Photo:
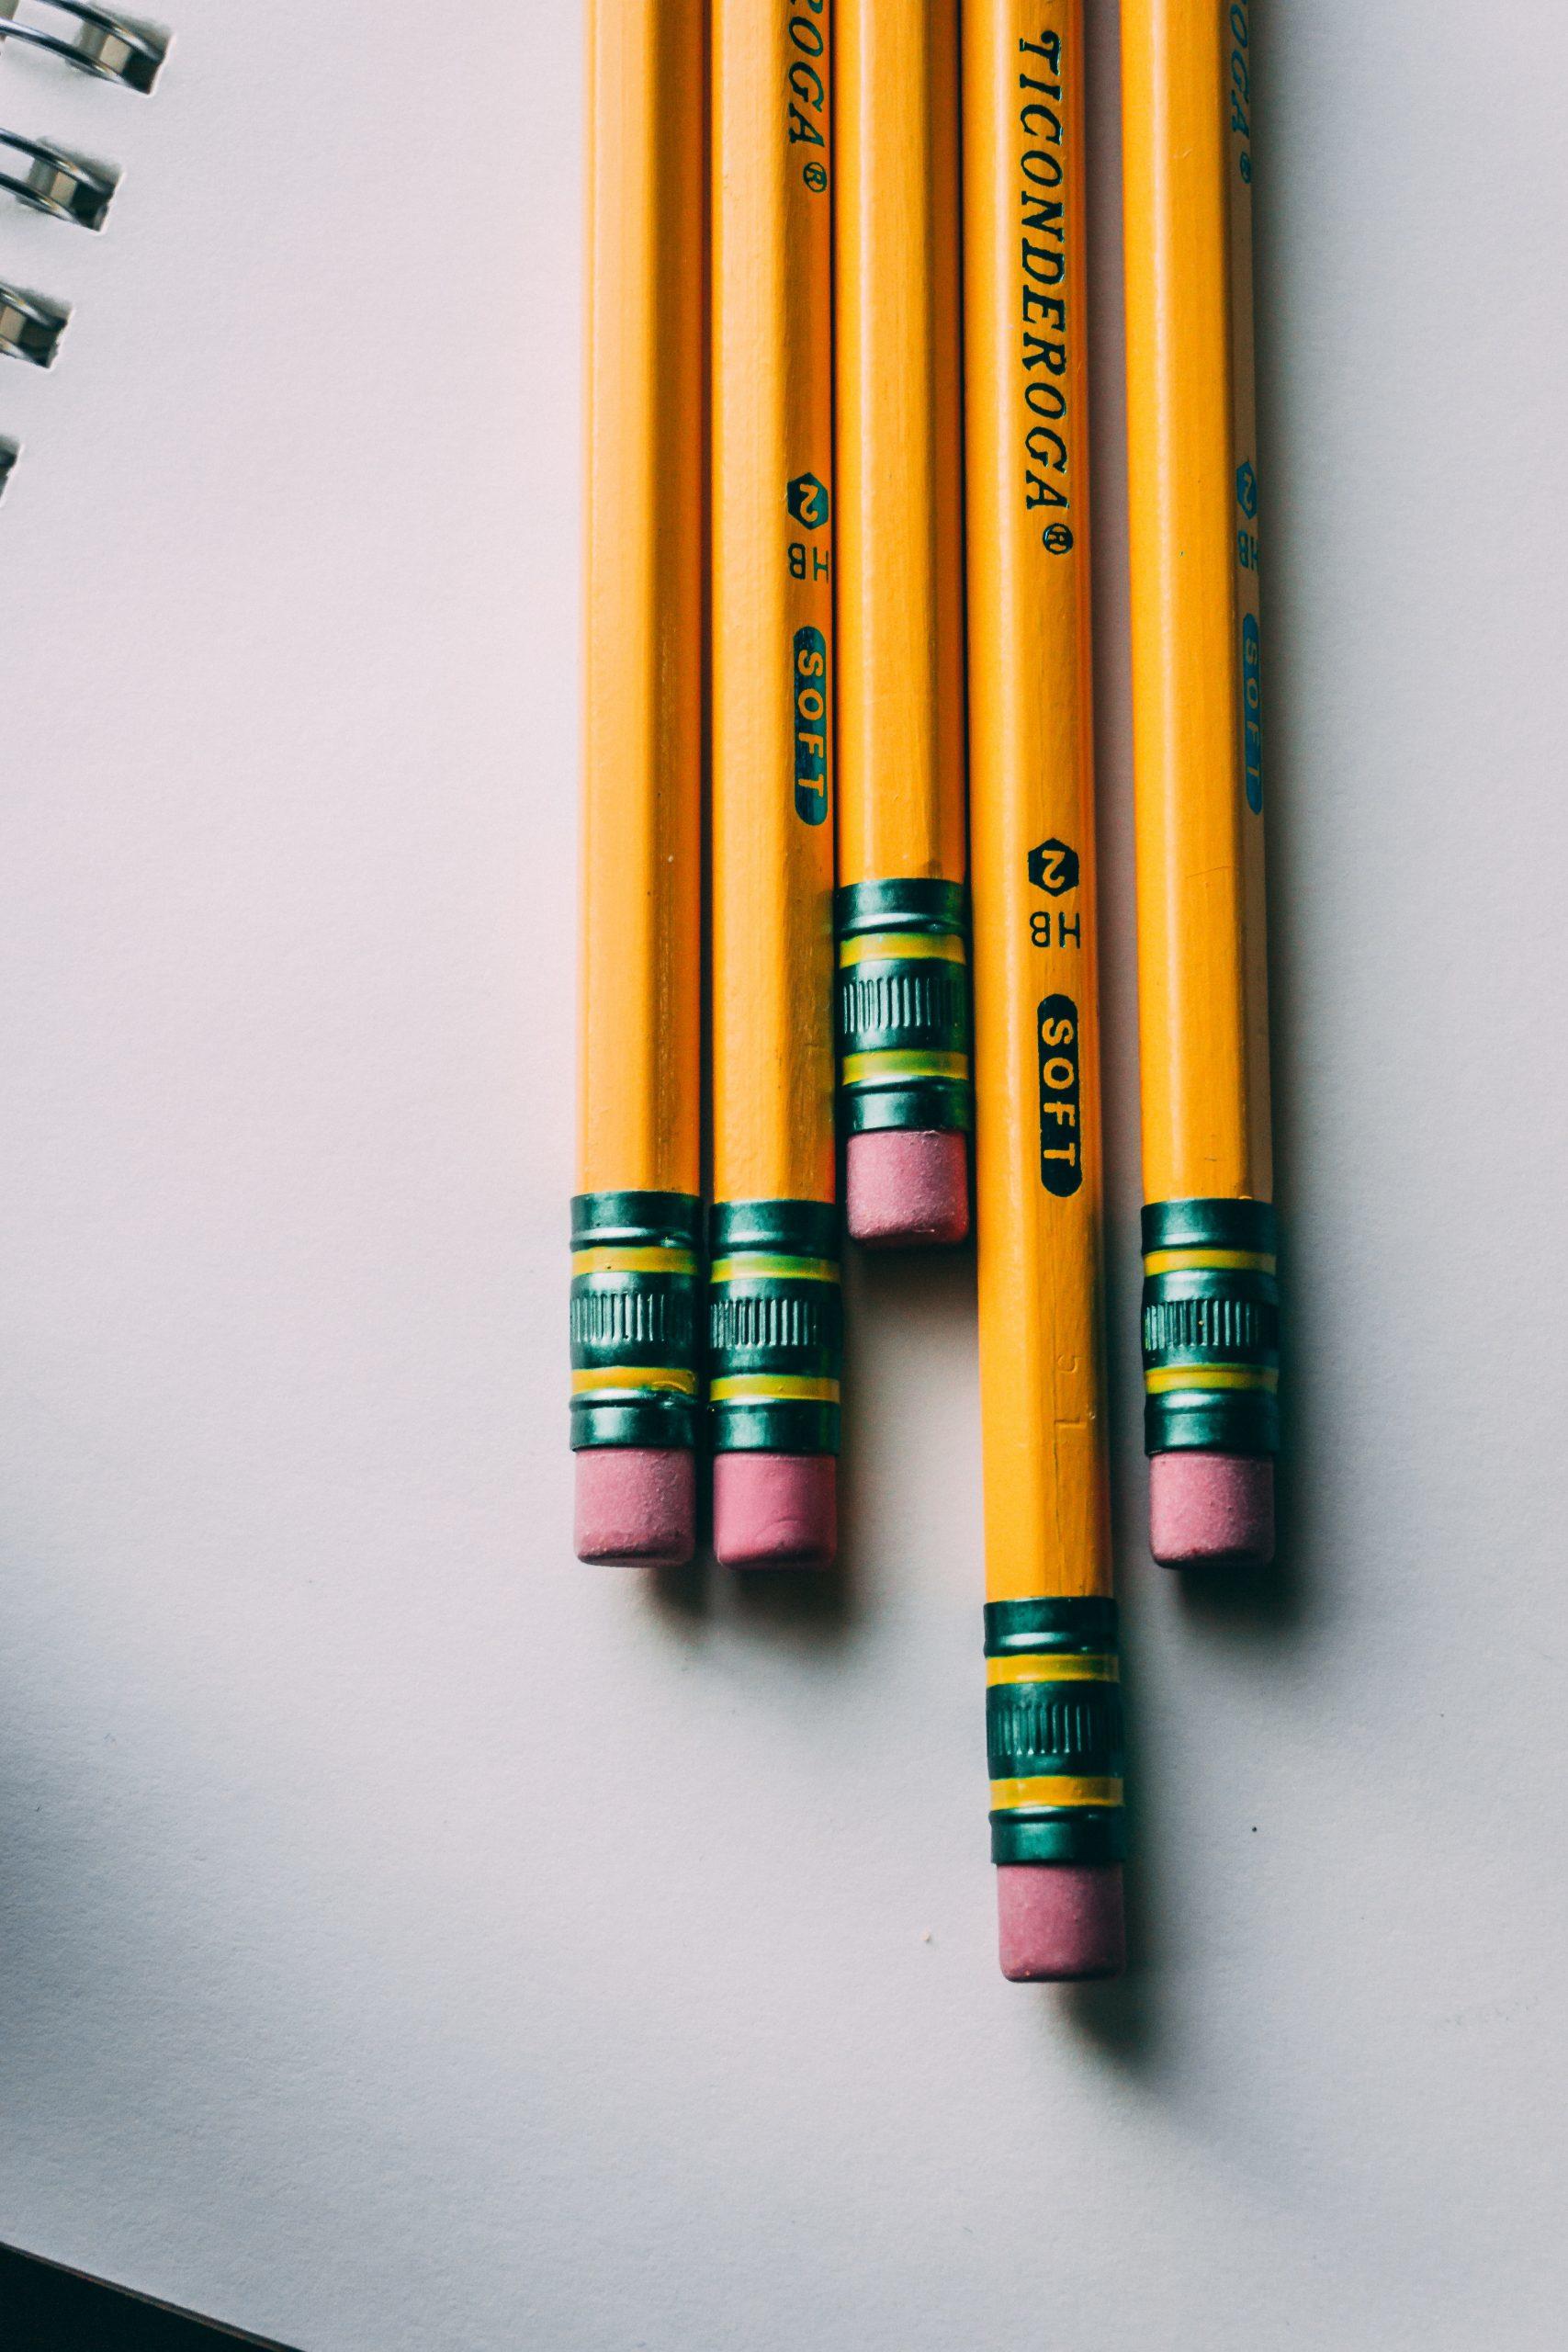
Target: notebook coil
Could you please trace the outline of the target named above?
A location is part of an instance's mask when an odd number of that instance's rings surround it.
[[[13,193],[22,203],[51,217],[73,222],[96,232],[102,229],[118,181],[118,174],[42,142],[0,129],[0,166],[5,161],[3,150],[13,150],[29,159],[30,166],[24,176],[0,167],[0,187]]]
[[[80,73],[144,94],[151,92],[168,51],[170,38],[159,29],[81,0],[0,0],[0,44],[13,39],[51,54]],[[96,232],[102,231],[120,177],[118,170],[41,141],[0,128],[0,187],[33,211]],[[68,308],[31,290],[0,282],[0,354],[44,369],[52,367],[70,315]],[[4,491],[18,453],[15,442],[0,437],[0,493]],[[14,20],[17,6],[51,11],[57,28]]]
[[[52,365],[69,314],[62,309],[32,293],[0,283],[0,352],[46,368]]]
[[[48,7],[74,21],[71,32],[53,31],[26,24],[0,21],[0,40],[17,39],[55,54],[78,70],[143,94],[151,92],[168,49],[167,38],[152,28],[118,17],[85,0],[33,0],[33,5]]]

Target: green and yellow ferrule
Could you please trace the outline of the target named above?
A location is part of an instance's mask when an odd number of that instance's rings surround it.
[[[1276,1216],[1271,1204],[1256,1199],[1196,1199],[1152,1204],[1143,1209],[1144,1284],[1142,1317],[1145,1397],[1145,1451],[1150,1453],[1195,1449],[1261,1457],[1278,1452],[1279,1310]]]
[[[701,1393],[699,1343],[702,1207],[697,1198],[681,1193],[626,1192],[581,1194],[572,1200],[570,1317],[571,1374],[570,1439],[574,1450],[608,1446],[688,1449],[695,1444]]]
[[[839,1442],[842,1324],[837,1209],[811,1200],[716,1203],[712,1214],[709,1399],[715,1451],[837,1453]]]
[[[992,1603],[986,1608],[987,1713],[992,1860],[997,1864],[1112,1862],[1124,1858],[1123,1745],[1116,1603],[1106,1597],[1035,1599]]]
[[[839,957],[838,1020],[844,1124],[849,1134],[878,1129],[968,1130],[973,1120],[969,1050],[970,1010],[965,894],[962,885],[925,877],[847,885],[836,893]]]

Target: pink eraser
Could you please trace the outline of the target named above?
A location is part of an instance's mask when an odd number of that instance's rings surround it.
[[[1003,1974],[1013,1982],[1055,1982],[1111,1977],[1121,1973],[1125,1964],[1122,1872],[1121,1863],[1084,1864],[1028,1863],[1001,1865],[997,1870],[1000,1964]]]
[[[852,1134],[846,1146],[846,1221],[851,1238],[867,1247],[937,1246],[962,1243],[969,1230],[967,1137],[952,1131],[885,1129]]]
[[[719,1563],[731,1568],[831,1566],[837,1550],[836,1458],[828,1454],[800,1455],[755,1452],[725,1452],[714,1459],[714,1549]]]
[[[1273,1558],[1275,1544],[1273,1459],[1195,1451],[1176,1451],[1153,1455],[1150,1460],[1150,1547],[1156,1561],[1172,1567],[1206,1564],[1266,1565]]]
[[[575,1546],[579,1559],[594,1564],[675,1566],[691,1560],[695,1545],[695,1481],[694,1455],[689,1450],[618,1447],[584,1448],[576,1453]]]

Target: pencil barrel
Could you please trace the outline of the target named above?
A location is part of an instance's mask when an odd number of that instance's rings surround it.
[[[1100,1277],[1101,1168],[1092,704],[1088,274],[1085,230],[1081,6],[1069,0],[967,0],[963,13],[970,764],[980,1370],[987,1590],[992,1600],[1108,1592],[1111,1577]]]
[[[987,1714],[992,1859],[998,1867],[1003,1970],[1023,1979],[1111,1973],[1120,1964],[1119,1879],[1093,1879],[1106,1909],[1080,1906],[1078,1871],[1114,1873],[1125,1849],[1121,1686],[1110,1540],[1100,1293],[1101,1193],[1093,739],[1081,0],[966,0],[963,14],[969,655],[981,1397],[985,1462]]]
[[[1122,12],[1132,636],[1138,876],[1145,1277],[1143,1307],[1146,1451],[1268,1457],[1279,1450],[1279,1313],[1268,1056],[1258,482],[1253,337],[1251,0],[1132,0]]]
[[[690,1448],[699,1414],[703,628],[706,0],[593,0],[587,12],[588,163],[588,350],[579,1193],[571,1207],[570,1425],[572,1447]]]
[[[839,990],[841,1117],[850,1135],[889,1129],[968,1131],[971,1116],[965,883],[959,217],[959,49],[957,0],[839,0],[837,40],[836,239],[837,463],[841,567],[838,584],[840,798]]]
[[[992,1860],[999,1866],[1026,1863],[1100,1864],[1124,1858],[1123,1741],[1116,1604],[1108,1596],[1044,1598],[989,1604],[986,1611],[987,1721]]]
[[[836,781],[834,599],[836,556],[832,398],[832,42],[829,0],[774,6],[753,0],[714,0],[712,705],[712,988],[713,1190],[719,1218],[782,1203],[814,1209],[831,1238],[799,1254],[829,1260],[836,1251],[833,1002]],[[837,1370],[831,1397],[726,1387],[715,1401],[715,1443],[764,1451],[781,1430],[807,1431],[821,1451],[837,1419]],[[829,1377],[773,1363],[773,1293],[739,1277],[715,1286],[720,1382]],[[755,1327],[766,1363],[740,1339]]]
[[[720,1204],[713,1213],[710,1310],[710,1398],[716,1451],[835,1454],[839,1447],[842,1323],[837,1210],[816,1202],[779,1200]]]
[[[1267,1005],[1258,479],[1253,363],[1251,69],[1250,0],[1130,0],[1122,11],[1132,660],[1138,880],[1145,1197],[1155,1202],[1211,1195],[1266,1199],[1272,1192]]]
[[[572,1270],[570,1313],[572,1384],[570,1423],[573,1451],[599,1446],[691,1448],[696,1441],[700,1390],[701,1203],[690,1194],[626,1192],[579,1195],[571,1204]]]

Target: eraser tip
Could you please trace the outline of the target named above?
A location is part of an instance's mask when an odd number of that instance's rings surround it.
[[[888,1130],[854,1133],[846,1143],[845,1184],[846,1224],[852,1239],[863,1246],[876,1248],[953,1246],[964,1241],[969,1231],[969,1183],[967,1138],[951,1130]]]
[[[675,1567],[690,1560],[695,1548],[695,1475],[694,1454],[688,1450],[616,1447],[583,1448],[575,1453],[575,1541],[578,1558],[592,1564]]]
[[[1069,1982],[1109,1978],[1122,1973],[1125,1964],[1122,1871],[1119,1863],[1100,1864],[1013,1864],[997,1869],[1000,1964],[1003,1974],[1012,1982]]]
[[[837,1549],[836,1460],[834,1456],[732,1452],[716,1454],[714,1463],[714,1548],[720,1564],[731,1568],[831,1566]]]
[[[1170,1567],[1207,1565],[1266,1566],[1273,1557],[1275,1546],[1274,1467],[1272,1459],[1190,1450],[1154,1454],[1150,1461],[1150,1547],[1156,1560]]]

